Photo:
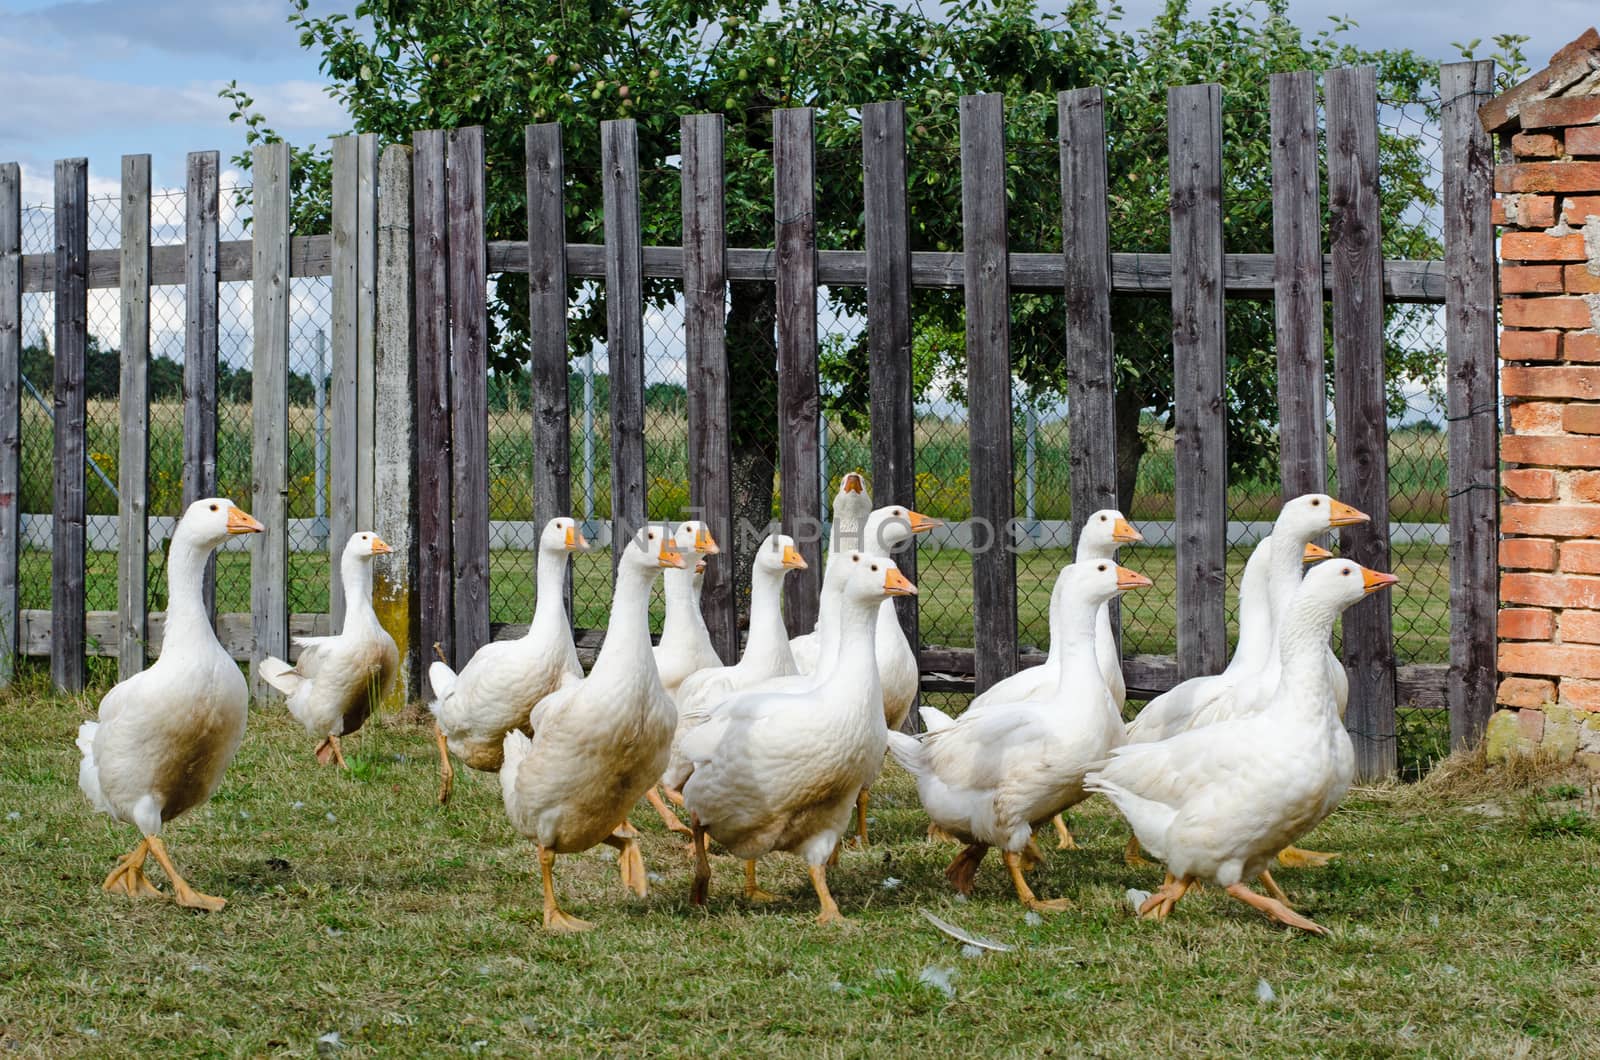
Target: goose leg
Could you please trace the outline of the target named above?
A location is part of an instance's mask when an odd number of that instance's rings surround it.
[[[586,931],[594,926],[590,923],[567,914],[560,909],[556,900],[553,881],[553,866],[556,854],[553,850],[540,846],[538,850],[541,872],[543,892],[543,925],[546,930],[557,933],[574,933]]]
[[[1050,913],[1062,911],[1072,907],[1071,901],[1066,898],[1047,900],[1038,899],[1024,879],[1021,854],[1013,851],[1003,851],[1002,856],[1005,864],[1010,874],[1020,900],[1028,909],[1042,913]]]
[[[1277,860],[1283,868],[1320,868],[1325,867],[1341,855],[1336,852],[1320,852],[1291,846],[1285,848],[1277,854]]]
[[[864,788],[858,793],[856,801],[857,834],[853,841],[853,845],[859,849],[864,849],[868,846],[867,811],[870,789]]]
[[[224,899],[203,894],[194,890],[178,872],[172,862],[160,837],[155,835],[149,835],[145,840],[149,851],[167,874],[173,885],[177,904],[185,907],[202,909],[213,912],[219,911],[227,904]]]
[[[930,822],[926,831],[927,837],[931,840],[943,842],[960,842],[956,837],[935,823]]]
[[[642,898],[648,896],[648,881],[638,840],[638,832],[625,822],[612,834],[602,841],[618,851],[619,872],[623,886]]]
[[[343,756],[339,737],[335,735],[329,735],[316,747],[315,756],[320,764],[326,765],[330,762],[336,762],[339,767],[345,769],[349,768]]]
[[[970,895],[974,886],[976,872],[989,848],[987,844],[975,843],[965,846],[947,868],[945,875],[957,892],[963,895]]]
[[[148,840],[143,839],[132,851],[121,858],[103,883],[103,890],[112,893],[123,893],[130,897],[159,897],[163,894],[148,878],[143,871],[143,865],[149,852]]]
[[[676,806],[682,807],[686,805],[682,792],[662,785],[662,789],[668,801]]]
[[[436,742],[440,757],[440,786],[437,798],[439,804],[444,805],[448,804],[453,792],[454,771],[448,748],[446,736],[440,726],[435,722],[435,730]]]
[[[1058,849],[1067,850],[1078,850],[1078,845],[1066,824],[1062,815],[1058,814],[1052,818],[1052,823],[1058,838]]]
[[[1160,889],[1149,897],[1139,908],[1139,916],[1146,918],[1165,919],[1175,905],[1193,885],[1193,880],[1180,880],[1169,871]]]
[[[705,905],[708,899],[711,876],[711,869],[707,852],[708,837],[705,830],[697,816],[691,815],[691,845],[694,858],[694,874],[691,892],[691,902],[695,905]]]
[[[822,908],[815,922],[819,924],[844,923],[845,919],[831,895],[826,880],[826,868],[820,865],[808,865],[808,872]]]
[[[1287,895],[1268,871],[1263,871],[1259,878],[1271,897],[1282,903],[1286,907],[1293,908]]]
[[[761,889],[757,884],[756,865],[755,860],[745,860],[744,865],[744,896],[747,900],[760,903],[766,903],[776,901],[776,896]]]
[[[690,834],[691,829],[684,824],[662,797],[653,784],[646,794],[646,799],[656,811],[663,823],[669,831],[682,834]]]
[[[1031,872],[1044,862],[1044,856],[1036,841],[1030,836],[1028,841],[1020,855],[1023,872]]]
[[[1279,900],[1257,894],[1249,889],[1243,882],[1230,885],[1226,890],[1229,895],[1262,912],[1275,921],[1324,937],[1329,933],[1327,929],[1309,919],[1295,912]]]
[[[1124,861],[1127,866],[1133,868],[1140,868],[1153,867],[1153,863],[1142,856],[1140,844],[1136,836],[1130,836],[1124,851]]]

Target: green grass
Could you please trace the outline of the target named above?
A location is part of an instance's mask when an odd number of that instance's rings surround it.
[[[1209,888],[1186,899],[1165,924],[1131,917],[1123,892],[1159,883],[1158,872],[1124,867],[1121,824],[1096,800],[1072,815],[1082,851],[1050,854],[1034,883],[1044,897],[1070,896],[1075,910],[1029,924],[995,863],[985,864],[973,899],[956,902],[941,874],[954,849],[924,838],[925,819],[904,776],[891,766],[874,795],[875,847],[846,854],[829,877],[851,926],[843,930],[814,926],[815,901],[794,858],[780,854],[763,863],[762,881],[781,901],[757,908],[738,899],[738,862],[717,856],[710,907],[688,906],[689,862],[648,813],[636,813],[654,886],[644,901],[623,894],[612,862],[597,851],[558,862],[563,904],[599,926],[585,937],[544,936],[533,850],[505,822],[494,777],[466,774],[449,808],[434,804],[435,762],[427,731],[389,718],[349,740],[354,773],[316,767],[309,740],[276,706],[253,712],[243,748],[213,802],[168,828],[169,849],[196,887],[230,901],[216,916],[102,894],[98,884],[135,835],[91,811],[76,789],[75,726],[93,713],[93,699],[57,698],[33,675],[0,699],[6,753],[0,759],[0,921],[6,924],[6,975],[0,978],[0,1047],[19,1055],[310,1055],[322,1034],[338,1033],[344,1057],[448,1055],[1043,1055],[1583,1056],[1600,1051],[1600,927],[1596,845],[1573,824],[1594,818],[1594,799],[1466,787],[1358,789],[1306,844],[1346,852],[1331,868],[1277,874],[1299,906],[1335,933],[1324,941],[1287,933]],[[1018,947],[1015,953],[969,958],[917,915],[920,908]],[[929,968],[953,969],[950,996],[918,981]],[[1264,979],[1276,1000],[1257,1000]]]

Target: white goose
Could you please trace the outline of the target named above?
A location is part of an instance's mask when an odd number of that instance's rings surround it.
[[[1083,776],[1125,738],[1122,720],[1101,674],[1093,637],[1098,609],[1120,592],[1149,585],[1151,581],[1108,560],[1076,562],[1068,567],[1058,614],[1062,635],[1055,700],[992,705],[919,738],[891,731],[888,748],[898,762],[915,777],[921,802],[936,826],[967,844],[945,873],[960,893],[970,893],[976,872],[990,845],[1000,847],[1019,898],[1030,910],[1055,912],[1070,905],[1066,900],[1038,900],[1022,876],[1034,828],[1085,798]]]
[[[1367,570],[1349,560],[1330,560],[1308,571],[1278,631],[1279,678],[1265,710],[1178,734],[1161,742],[1124,745],[1087,780],[1089,789],[1107,795],[1128,821],[1143,847],[1168,864],[1166,883],[1140,907],[1141,916],[1164,918],[1195,882],[1209,882],[1279,922],[1321,935],[1326,929],[1289,908],[1285,897],[1266,874],[1276,854],[1325,818],[1340,802],[1354,778],[1354,749],[1340,719],[1325,657],[1333,624],[1341,611],[1367,594],[1395,585],[1394,576]],[[1244,881],[1262,876],[1273,896],[1256,895]]]
[[[663,686],[670,695],[675,697],[679,687],[688,676],[698,670],[723,664],[713,645],[701,611],[699,593],[703,571],[700,565],[701,557],[718,554],[719,548],[706,524],[700,521],[687,521],[680,524],[674,533],[675,542],[685,561],[683,569],[669,569],[663,576],[665,614],[662,635],[653,652]]]
[[[544,927],[557,932],[583,931],[593,925],[562,912],[555,899],[552,865],[557,854],[578,853],[603,842],[617,849],[623,884],[642,897],[648,889],[636,833],[626,823],[626,814],[660,776],[666,764],[676,723],[676,707],[663,689],[651,650],[648,613],[652,584],[662,569],[682,569],[684,562],[672,536],[659,526],[646,526],[628,542],[617,565],[615,589],[606,638],[588,677],[559,688],[535,705],[529,717],[533,738],[514,728],[504,736],[504,761],[499,775],[506,812],[514,828],[537,843],[544,897]]]
[[[839,489],[832,500],[828,547],[820,590],[818,619],[814,629],[790,639],[790,649],[799,673],[809,673],[814,669],[823,650],[822,639],[823,633],[836,610],[837,584],[830,590],[828,576],[832,557],[860,549],[866,522],[872,511],[872,500],[867,492],[865,478],[856,470],[842,476]]]
[[[435,697],[427,706],[434,716],[441,763],[440,803],[448,802],[453,781],[452,752],[471,769],[494,772],[502,767],[504,734],[516,727],[528,732],[528,717],[533,707],[548,694],[583,677],[565,605],[565,587],[570,555],[590,546],[573,518],[560,517],[550,520],[540,535],[536,572],[536,600],[529,628],[521,638],[484,644],[457,675],[444,661],[436,661],[429,667],[429,681]]]
[[[248,710],[248,685],[240,669],[215,636],[201,592],[207,557],[231,535],[264,531],[264,527],[225,498],[210,498],[191,503],[176,528],[168,552],[169,596],[161,654],[149,668],[115,685],[100,701],[98,720],[81,724],[75,741],[82,755],[78,784],[96,810],[139,828],[142,838],[104,880],[103,890],[133,897],[161,895],[142,870],[147,857],[153,855],[170,880],[179,906],[219,911],[226,900],[196,892],[174,867],[160,834],[164,823],[209,800],[242,741]]]
[[[758,900],[768,897],[755,886],[753,861],[775,850],[793,851],[804,858],[820,904],[819,924],[843,919],[826,885],[826,866],[848,824],[851,806],[858,792],[882,766],[886,735],[874,647],[877,607],[886,597],[916,593],[890,559],[855,553],[843,590],[839,617],[842,649],[834,665],[810,691],[791,694],[752,689],[726,701],[710,720],[684,735],[679,746],[690,772],[679,780],[686,804],[693,814],[696,867],[693,899],[697,905],[706,901],[711,873],[705,846],[708,834],[746,862],[746,896]]]
[[[269,655],[257,664],[260,678],[285,695],[288,710],[312,736],[322,738],[315,752],[319,763],[336,762],[342,768],[348,768],[342,752],[341,737],[357,731],[392,688],[399,669],[399,655],[394,639],[383,627],[372,605],[373,560],[393,551],[377,534],[363,530],[352,535],[341,555],[341,578],[347,607],[342,632],[332,636],[293,638],[301,651],[294,665]]]

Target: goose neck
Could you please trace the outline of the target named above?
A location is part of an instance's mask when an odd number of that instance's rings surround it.
[[[541,550],[538,555],[535,584],[536,597],[534,610],[528,633],[530,637],[558,625],[564,629],[567,625],[565,598],[567,559],[565,550]]]
[[[828,686],[847,688],[864,686],[877,687],[879,682],[876,654],[876,630],[879,601],[844,600],[840,609],[832,671],[824,681]],[[827,665],[824,659],[819,662],[819,667]]]
[[[653,571],[625,563],[619,566],[606,636],[596,659],[592,673],[628,672],[642,658],[654,665],[649,632],[649,596],[654,577]]]
[[[215,635],[204,601],[203,588],[205,571],[212,549],[196,543],[180,530],[170,542],[168,557],[168,600],[162,656],[170,651],[191,650],[199,638],[215,640]]]
[[[345,629],[361,625],[378,625],[372,601],[373,570],[370,560],[354,555],[347,555],[342,558],[341,571],[341,582],[344,590],[345,606]]]
[[[758,661],[765,669],[789,651],[788,638],[781,610],[781,593],[784,572],[758,569],[752,579],[749,633],[741,663],[746,660]]]
[[[1328,641],[1339,610],[1326,602],[1301,596],[1297,598],[1278,633],[1277,643],[1279,663],[1278,693],[1272,699],[1279,710],[1320,715],[1334,702],[1326,664]]]

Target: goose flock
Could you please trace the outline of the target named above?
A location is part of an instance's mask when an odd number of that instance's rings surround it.
[[[1026,877],[1042,857],[1033,833],[1053,821],[1062,848],[1075,845],[1060,814],[1097,793],[1109,799],[1131,827],[1130,862],[1140,849],[1166,865],[1165,883],[1138,908],[1141,916],[1163,918],[1195,884],[1209,883],[1283,924],[1320,935],[1325,929],[1293,909],[1270,873],[1274,864],[1318,865],[1332,857],[1291,845],[1336,808],[1353,781],[1354,752],[1341,720],[1350,689],[1328,642],[1343,609],[1397,579],[1330,556],[1314,539],[1368,517],[1322,493],[1291,499],[1248,560],[1241,585],[1239,647],[1222,673],[1183,682],[1124,723],[1125,690],[1108,608],[1117,595],[1152,585],[1115,558],[1142,535],[1116,510],[1092,513],[1051,592],[1047,660],[992,686],[956,718],[924,706],[921,735],[903,732],[918,691],[918,660],[897,619],[894,600],[918,592],[891,557],[895,548],[939,524],[902,504],[872,508],[863,478],[849,472],[836,497],[815,631],[790,639],[780,610],[784,577],[807,564],[792,537],[771,534],[752,557],[749,633],[740,660],[728,666],[716,655],[698,603],[703,560],[720,549],[704,522],[646,525],[620,545],[606,639],[587,675],[580,666],[563,595],[571,555],[590,546],[573,518],[552,519],[539,536],[534,614],[525,636],[483,646],[458,673],[441,660],[428,669],[444,803],[451,795],[454,763],[497,774],[508,821],[538,848],[546,930],[579,932],[592,926],[560,908],[554,876],[555,859],[604,844],[615,848],[623,887],[644,896],[648,879],[631,813],[645,800],[669,828],[690,835],[695,904],[709,900],[712,840],[744,862],[744,897],[770,901],[757,882],[757,861],[778,850],[804,858],[825,923],[843,919],[826,878],[855,816],[855,842],[866,845],[868,793],[890,756],[914,778],[931,834],[962,843],[945,876],[965,895],[991,847],[997,849],[1021,903],[1034,912],[1060,912],[1068,900],[1038,898]],[[164,895],[143,871],[153,855],[182,906],[217,911],[225,900],[196,892],[174,867],[160,834],[164,823],[209,800],[244,737],[249,685],[214,633],[201,595],[206,558],[230,536],[264,529],[229,500],[212,497],[189,506],[170,543],[166,637],[153,665],[111,689],[79,731],[80,787],[96,809],[139,829],[140,842],[112,868],[103,889],[131,897]],[[371,605],[373,561],[391,550],[374,532],[353,534],[340,559],[348,613],[337,636],[299,638],[296,664],[264,657],[255,668],[315,740],[318,760],[344,765],[341,738],[357,730],[393,684],[400,658]],[[667,613],[659,643],[651,644],[649,605],[656,578],[663,578]]]

